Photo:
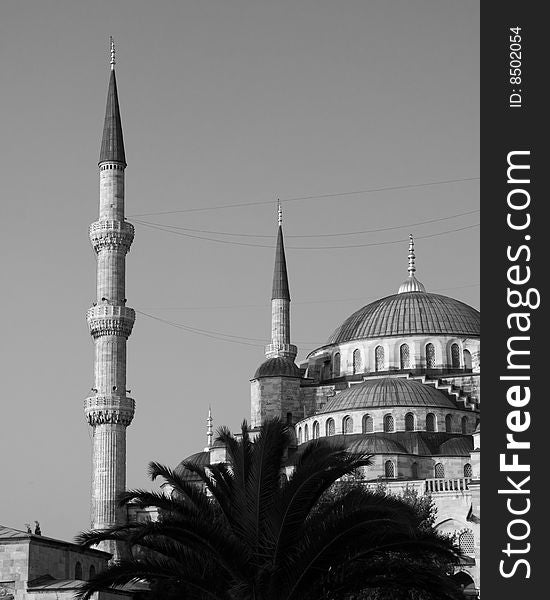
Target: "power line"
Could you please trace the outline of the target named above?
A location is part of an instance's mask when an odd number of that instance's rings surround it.
[[[480,212],[479,209],[469,211],[455,214],[449,216],[401,225],[359,231],[322,234],[296,235],[291,235],[285,234],[285,238],[306,238],[327,237],[350,236],[408,228],[452,219]],[[148,225],[167,228],[167,229],[191,232],[196,233],[203,233],[236,237],[265,238],[275,239],[275,235],[241,233],[218,231],[188,228],[179,226],[157,223],[139,219],[133,219],[134,222],[143,225]]]
[[[265,302],[260,304],[216,305],[218,306],[191,306],[169,307],[145,307],[149,310],[186,311],[201,310],[219,310],[232,309],[259,308],[266,309],[269,303]],[[299,305],[318,304],[360,301],[368,303],[379,298],[366,299],[363,297],[353,297],[351,298],[344,298],[321,300],[291,301],[293,305]],[[479,286],[480,282],[443,288],[436,288],[431,292],[440,292],[450,290],[470,288]]]
[[[134,220],[135,223],[145,227],[186,237],[224,244],[253,247],[260,247],[273,249],[274,245],[259,244],[217,239],[204,236],[199,236],[168,228],[164,226],[150,224]],[[410,238],[403,238],[396,240],[390,240],[360,244],[355,244],[335,246],[311,246],[307,247],[299,246],[287,246],[287,249],[304,250],[327,250],[353,248],[357,248],[386,245],[408,242]],[[471,225],[422,236],[415,236],[415,239],[425,239],[471,229],[479,226],[479,222]]]
[[[189,332],[223,341],[258,347],[263,347],[270,341],[265,338],[254,338],[223,333],[223,332],[212,331],[196,328],[185,324],[179,323],[165,319],[156,316],[136,309],[136,312],[142,315],[169,325]],[[322,344],[322,342],[303,342],[298,341],[299,344],[310,345]],[[257,341],[263,342],[263,344],[252,343]]]
[[[399,190],[440,185],[479,180],[479,177],[471,177],[430,182],[373,188],[353,191],[315,195],[285,198],[280,199],[280,202],[290,202],[303,200],[318,199],[349,196],[370,193]],[[241,207],[264,205],[269,204],[274,205],[274,200],[260,201],[203,207],[197,207],[168,211],[161,211],[129,215],[129,218],[135,217],[159,215],[193,212],[211,210],[220,210]]]

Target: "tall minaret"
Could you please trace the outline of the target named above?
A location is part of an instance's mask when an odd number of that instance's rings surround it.
[[[282,209],[279,201],[278,206],[278,229],[271,301],[271,343],[266,346],[265,352],[266,360],[259,366],[251,380],[251,424],[253,428],[259,427],[266,419],[277,417],[290,424],[305,416],[300,393],[301,372],[294,362],[297,352],[296,346],[290,343],[290,297],[282,228]]]
[[[272,312],[271,325],[272,335],[271,343],[266,346],[265,354],[266,358],[281,357],[287,358],[293,361],[297,354],[297,347],[290,343],[290,297],[282,227],[282,211],[280,202],[278,202],[278,233],[277,237],[271,303]]]
[[[85,400],[85,415],[93,431],[91,500],[91,526],[95,529],[102,529],[125,522],[125,513],[117,505],[117,494],[126,489],[126,429],[134,416],[134,400],[127,396],[126,381],[126,345],[135,320],[135,310],[126,307],[125,286],[125,258],[134,238],[134,227],[124,219],[124,175],[126,164],[115,72],[115,48],[111,37],[111,68],[99,164],[100,191],[99,220],[91,224],[89,233],[92,245],[97,255],[97,298],[87,313],[87,321],[95,348],[93,394]],[[106,542],[99,548],[112,553],[115,560],[120,556],[114,543]]]

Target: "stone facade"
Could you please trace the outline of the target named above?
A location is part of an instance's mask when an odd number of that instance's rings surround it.
[[[111,555],[95,549],[87,549],[74,544],[43,536],[39,536],[0,526],[0,599],[5,600],[28,600],[32,599],[49,600],[72,600],[75,592],[82,581],[105,568]],[[129,592],[104,592],[95,596],[99,600],[109,600],[116,595],[118,598],[131,596]]]
[[[300,378],[282,377],[267,377],[251,380],[251,426],[255,428],[260,426],[263,421],[270,418],[279,417],[285,422],[294,423],[301,419],[305,413],[304,406],[300,399]]]

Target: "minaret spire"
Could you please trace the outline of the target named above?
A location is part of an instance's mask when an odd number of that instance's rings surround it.
[[[272,341],[266,348],[266,358],[285,357],[294,360],[297,353],[296,347],[290,343],[290,296],[282,226],[282,212],[280,200],[277,206],[277,217],[278,225],[272,291]]]
[[[87,313],[88,326],[94,342],[94,384],[91,395],[85,401],[85,413],[88,423],[93,429],[92,457],[91,524],[93,529],[103,529],[126,523],[126,515],[117,503],[117,495],[126,489],[126,429],[131,423],[134,413],[134,400],[127,395],[126,372],[126,347],[135,319],[135,311],[126,305],[125,279],[126,257],[134,237],[134,227],[125,220],[125,206],[124,183],[126,165],[114,66],[114,45],[111,37],[111,68],[99,165],[100,190],[99,220],[90,225],[90,240],[97,256],[96,300]],[[99,549],[110,552],[116,561],[122,554],[116,542],[102,542]]]
[[[122,127],[118,97],[115,69],[116,58],[115,57],[115,47],[113,38],[111,36],[110,41],[110,51],[111,55],[110,66],[110,76],[108,88],[106,107],[104,125],[100,153],[99,164],[106,162],[117,162],[126,166],[126,163]]]
[[[207,445],[205,449],[205,451],[209,451],[212,446],[213,440],[213,421],[211,409],[211,408],[210,404],[209,407],[207,421]]]
[[[116,62],[116,52],[114,40],[112,36],[110,36],[110,47],[111,61],[110,59],[111,70],[114,70]]]
[[[414,248],[414,239],[412,234],[409,234],[409,243],[408,266],[408,278],[401,285],[397,293],[416,292],[426,292],[424,285],[416,279],[415,274],[416,269],[415,262],[416,260]]]

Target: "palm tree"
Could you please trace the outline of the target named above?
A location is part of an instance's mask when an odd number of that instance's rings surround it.
[[[345,485],[340,492],[334,490],[339,479],[371,463],[368,456],[349,453],[344,447],[325,438],[313,440],[304,446],[289,460],[292,438],[290,430],[277,419],[265,423],[253,441],[246,421],[242,426],[242,434],[236,439],[226,427],[219,430],[218,440],[226,446],[227,462],[204,467],[192,462],[184,462],[185,473],[153,462],[149,467],[151,479],[160,477],[174,489],[171,494],[134,490],[123,494],[119,503],[156,507],[163,516],[158,522],[132,523],[103,531],[83,532],[76,541],[89,547],[105,540],[117,540],[131,549],[129,555],[88,581],[77,595],[82,600],[87,600],[95,591],[139,581],[147,582],[151,588],[148,598],[214,600],[333,600],[374,597],[389,589],[397,598],[411,590],[439,599],[459,598],[456,589],[446,575],[446,570],[459,556],[451,541],[419,526],[422,517],[409,505],[397,498],[370,491],[360,485]],[[202,482],[203,488],[189,479],[190,474]]]

